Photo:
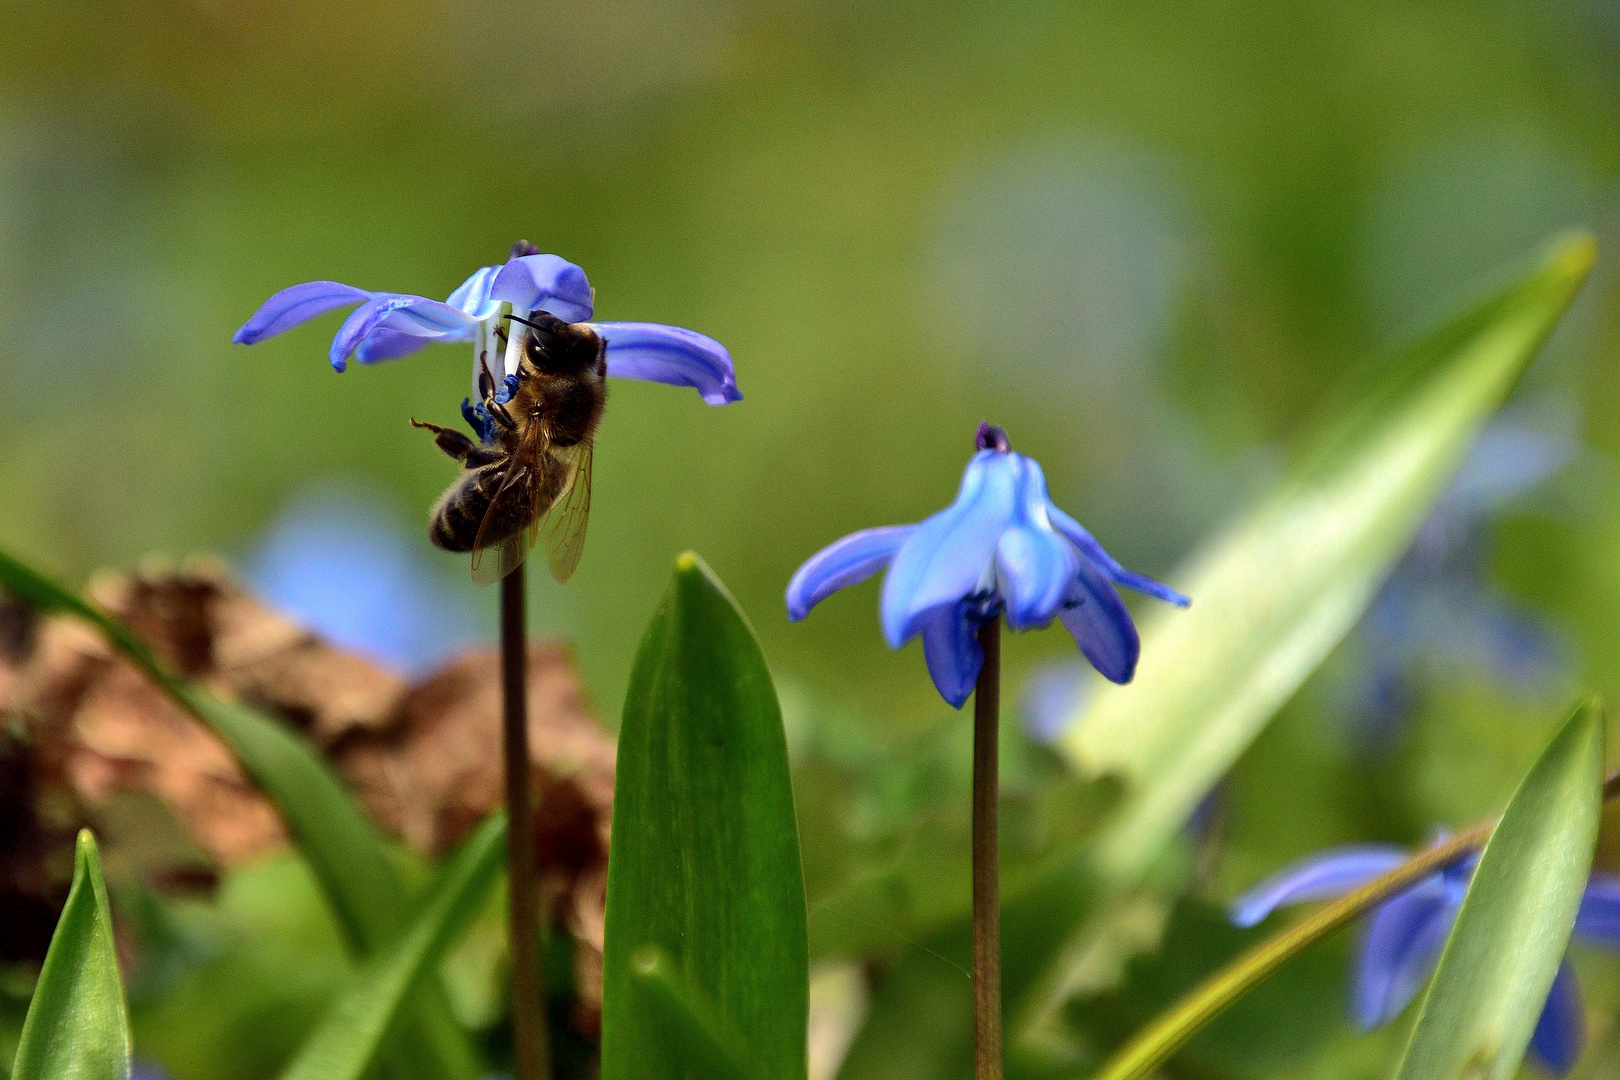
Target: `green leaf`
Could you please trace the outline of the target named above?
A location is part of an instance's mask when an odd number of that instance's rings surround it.
[[[73,884],[54,933],[27,1014],[12,1071],[13,1080],[126,1080],[130,1069],[131,1043],[109,907],[96,844],[89,830],[82,830],[77,839]]]
[[[1356,621],[1454,473],[1482,425],[1506,398],[1572,301],[1595,259],[1595,241],[1583,235],[1558,242],[1534,272],[1424,339],[1340,408],[1293,473],[1263,505],[1198,554],[1176,585],[1194,599],[1190,610],[1156,608],[1143,622],[1141,663],[1129,686],[1101,685],[1060,745],[1082,775],[1115,774],[1127,784],[1122,806],[1095,846],[1094,867],[1110,881],[1134,884],[1206,793]]]
[[[411,991],[482,912],[482,904],[502,865],[506,832],[504,815],[496,813],[485,820],[444,865],[422,903],[421,910],[403,937],[392,947],[368,961],[359,972],[353,985],[334,1002],[317,1028],[282,1075],[282,1080],[358,1080],[371,1067],[384,1038]]]
[[[646,987],[636,988],[635,959],[650,945],[666,956],[668,974],[695,999],[711,1003],[714,1016],[744,1041],[742,1052],[754,1075],[771,1080],[801,1080],[806,1074],[808,983],[805,900],[786,746],[776,695],[754,634],[729,594],[694,554],[678,558],[673,582],[652,619],[633,668],[619,740],[606,920],[601,1076],[606,1080],[653,1080],[712,1077],[711,1065],[666,1036],[669,1011],[650,1001]]]
[[[41,612],[65,613],[88,621],[186,711],[224,740],[252,781],[270,798],[320,883],[338,921],[356,952],[363,958],[392,943],[405,930],[410,892],[384,841],[356,805],[323,757],[293,731],[258,710],[214,698],[167,671],[129,630],[81,598],[59,586],[6,553],[0,551],[0,585]],[[420,1062],[427,1053],[437,1074],[452,1080],[473,1080],[481,1071],[474,1049],[452,1018],[441,987],[431,984],[419,995],[418,1022],[405,1032],[401,1057]]]
[[[1101,684],[1058,748],[1083,777],[1114,776],[1122,786],[1120,800],[1093,836],[1058,857],[1026,887],[1004,891],[1002,942],[1009,1067],[1015,1073],[1032,1030],[1052,1017],[1065,996],[1066,974],[1105,914],[1141,884],[1197,804],[1358,618],[1454,473],[1478,431],[1511,391],[1583,283],[1596,253],[1590,237],[1559,241],[1531,274],[1463,314],[1375,373],[1350,380],[1293,471],[1262,504],[1196,554],[1175,584],[1194,599],[1190,609],[1155,608],[1142,620],[1142,659],[1132,685]],[[964,957],[952,947],[966,937],[946,931],[901,958],[890,974],[895,985],[913,985],[927,972],[942,982],[926,1008],[913,1006],[913,996],[880,990],[868,1023],[878,1035],[859,1035],[841,1076],[846,1080],[949,1076],[958,1059],[938,1055],[941,1067],[931,1072],[886,1065],[926,1038],[937,1044],[946,1019],[954,1016],[959,1045],[969,1046],[970,992],[951,982],[935,952],[960,965]]]
[[[753,1074],[743,1063],[746,1059],[745,1041],[704,997],[683,981],[664,952],[655,945],[644,945],[632,957],[632,984],[639,992],[640,1007],[662,1024],[664,1037],[685,1064],[702,1075],[720,1080],[749,1080]]]
[[[1507,1080],[1515,1075],[1567,947],[1592,860],[1602,806],[1604,735],[1602,713],[1595,700],[1579,707],[1522,782],[1486,846],[1420,1012],[1397,1075],[1397,1080],[1468,1076],[1486,1080]]]

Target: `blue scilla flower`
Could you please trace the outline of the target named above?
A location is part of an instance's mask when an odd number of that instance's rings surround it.
[[[1478,858],[1473,854],[1433,874],[1381,904],[1372,915],[1354,975],[1351,1004],[1354,1020],[1365,1031],[1391,1022],[1417,994],[1432,973],[1458,913]],[[1241,927],[1254,926],[1279,907],[1343,896],[1403,864],[1410,852],[1392,845],[1352,845],[1319,852],[1288,866],[1234,901],[1230,918]],[[1584,1010],[1575,974],[1566,959],[1559,971],[1531,1040],[1531,1051],[1547,1068],[1560,1075],[1572,1068],[1582,1051],[1585,1035]],[[1576,939],[1620,950],[1620,877],[1594,873],[1583,895],[1574,931]]]
[[[730,354],[719,342],[689,330],[660,324],[631,322],[588,322],[594,313],[594,293],[582,269],[558,256],[542,253],[520,240],[505,265],[480,267],[443,302],[416,295],[370,291],[332,281],[307,282],[284,289],[269,298],[232,337],[236,344],[255,344],[337,308],[358,304],[334,336],[328,355],[333,368],[342,373],[351,355],[364,364],[406,356],[435,341],[474,343],[473,403],[483,400],[485,382],[508,395],[518,370],[522,324],[515,323],[509,342],[502,346],[504,314],[526,318],[541,310],[567,322],[585,322],[606,342],[608,375],[692,387],[712,406],[740,400]]]
[[[1089,661],[1108,679],[1123,684],[1133,677],[1140,645],[1132,619],[1113,584],[1117,583],[1183,607],[1190,601],[1179,593],[1148,578],[1123,569],[1088,532],[1051,502],[1040,465],[1011,449],[1003,429],[982,423],[955,504],[919,524],[869,529],[841,539],[809,559],[794,576],[785,593],[789,618],[800,621],[819,601],[888,567],[881,600],[881,621],[888,643],[896,649],[920,633],[929,672],[940,693],[953,707],[960,707],[972,691],[984,659],[975,634],[980,626],[1004,615],[1009,628],[1021,630],[1047,626],[1055,616],[1064,623]]]

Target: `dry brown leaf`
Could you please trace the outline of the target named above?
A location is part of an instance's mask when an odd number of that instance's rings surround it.
[[[219,564],[198,561],[178,569],[153,564],[134,574],[104,574],[94,579],[89,593],[99,605],[132,628],[165,663],[218,695],[251,703],[295,725],[328,753],[376,825],[428,857],[441,856],[502,802],[499,656],[492,650],[468,652],[415,686],[359,656],[336,648],[242,592]],[[36,803],[43,778],[55,777],[67,832],[20,828],[16,867],[6,861],[10,850],[0,839],[0,905],[9,883],[29,876],[22,863],[48,861],[33,847],[71,846],[72,826],[130,793],[159,798],[216,868],[229,868],[286,846],[286,832],[271,803],[248,782],[223,742],[172,703],[87,627],[64,616],[35,621],[13,603],[0,609],[0,717],[21,728],[26,782],[5,772],[4,744],[0,744],[0,796],[24,791]],[[614,775],[614,744],[594,718],[566,648],[540,643],[530,651],[528,712],[536,805],[537,857],[546,908],[579,940],[579,988],[584,1026],[599,1018],[601,951],[608,835]],[[0,799],[0,830],[10,806]]]

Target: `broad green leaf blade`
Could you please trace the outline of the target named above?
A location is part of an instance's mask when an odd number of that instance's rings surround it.
[[[673,580],[641,644],[633,670],[619,739],[606,920],[602,1050],[602,1080],[699,1080],[714,1074],[664,1036],[664,1017],[633,986],[635,956],[652,945],[667,956],[672,977],[710,1003],[729,1029],[740,1033],[752,1074],[767,1080],[802,1080],[806,1074],[808,975],[805,901],[786,745],[776,695],[755,636],[734,601],[694,554],[679,557]]]
[[[89,830],[82,830],[77,839],[73,884],[54,933],[24,1023],[12,1073],[13,1080],[126,1080],[130,1070],[131,1044],[109,908],[96,844]]]
[[[1486,846],[1420,1012],[1396,1080],[1472,1077],[1482,1080],[1508,1080],[1516,1074],[1567,947],[1591,864],[1602,806],[1604,734],[1601,710],[1595,701],[1580,706],[1525,777]]]
[[[673,1047],[678,1045],[681,1059],[703,1075],[719,1080],[749,1080],[752,1074],[743,1063],[746,1059],[744,1041],[724,1020],[711,1005],[682,981],[666,954],[655,945],[645,945],[632,958],[632,983],[639,993],[640,1005],[662,1023],[665,1040]]]
[[[282,1080],[359,1080],[373,1064],[383,1040],[413,988],[481,913],[482,903],[501,868],[506,834],[504,815],[494,814],[479,826],[443,866],[409,929],[396,944],[370,960],[359,971],[355,983],[334,1002],[317,1028],[282,1075]]]
[[[1476,433],[1509,394],[1571,302],[1595,260],[1595,242],[1583,235],[1558,242],[1534,272],[1426,338],[1353,399],[1301,460],[1301,466],[1260,508],[1196,556],[1175,584],[1194,599],[1190,610],[1156,609],[1143,623],[1141,660],[1134,683],[1126,686],[1102,685],[1060,745],[1083,775],[1116,774],[1127,784],[1122,806],[1095,848],[1095,868],[1110,882],[1134,884],[1217,779],[1353,625],[1460,463]]]
[[[0,551],[0,585],[41,612],[66,613],[89,622],[179,705],[223,739],[253,782],[270,798],[322,887],[336,917],[357,953],[364,957],[391,943],[405,930],[410,893],[381,836],[366,819],[322,756],[289,728],[253,708],[216,699],[167,671],[135,635],[91,604]],[[402,1033],[402,1056],[420,1063],[426,1053],[445,1080],[472,1080],[482,1073],[473,1047],[451,1016],[441,987],[426,986],[415,1006],[418,1022]]]

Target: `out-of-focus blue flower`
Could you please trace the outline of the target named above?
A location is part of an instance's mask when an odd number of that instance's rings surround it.
[[[307,282],[276,292],[232,337],[236,344],[255,344],[337,308],[358,304],[334,336],[328,355],[333,368],[342,373],[351,355],[363,364],[406,356],[435,341],[474,343],[473,403],[484,399],[484,382],[500,391],[517,372],[524,326],[513,322],[508,343],[502,347],[498,335],[504,315],[529,317],[541,310],[567,322],[585,322],[606,341],[608,375],[692,387],[712,406],[740,400],[730,354],[719,342],[690,330],[650,323],[622,322],[591,323],[595,295],[582,269],[558,256],[540,253],[530,245],[519,241],[505,265],[480,267],[443,302],[409,294],[369,291],[332,281]]]
[[[1019,699],[1018,708],[1025,731],[1032,740],[1042,745],[1050,745],[1058,739],[1077,715],[1087,696],[1088,681],[1091,677],[1085,664],[1076,658],[1045,663],[1029,675]]]
[[[1434,969],[1461,906],[1478,859],[1473,854],[1425,878],[1386,901],[1374,910],[1354,975],[1352,1011],[1357,1024],[1366,1031],[1392,1021],[1418,993]],[[1232,922],[1245,927],[1256,925],[1278,907],[1345,896],[1408,860],[1408,851],[1392,845],[1351,845],[1320,852],[1294,863],[1239,897],[1231,907]],[[1578,984],[1567,959],[1559,970],[1532,1038],[1531,1050],[1541,1062],[1558,1075],[1568,1071],[1579,1057],[1584,1043],[1584,1016]],[[1620,877],[1594,873],[1584,893],[1573,933],[1577,939],[1620,950]]]
[[[1561,470],[1577,452],[1573,437],[1551,433],[1510,415],[1494,422],[1481,433],[1456,477],[1369,608],[1358,631],[1363,667],[1350,701],[1353,738],[1362,749],[1376,753],[1388,748],[1409,712],[1414,695],[1412,668],[1420,661],[1487,670],[1505,682],[1527,688],[1550,682],[1564,666],[1567,649],[1554,630],[1507,599],[1490,583],[1488,569],[1490,524],[1500,508]]]
[[[332,643],[357,651],[408,675],[426,674],[458,649],[478,639],[473,620],[458,600],[459,594],[423,560],[411,534],[369,490],[351,483],[325,485],[297,496],[272,525],[255,550],[244,561],[244,575],[255,592],[270,605],[305,624]]]
[[[876,528],[850,535],[817,553],[798,570],[785,592],[789,618],[800,621],[819,601],[888,567],[880,608],[882,627],[891,647],[898,648],[920,633],[930,675],[945,701],[960,708],[975,685],[984,658],[975,633],[980,626],[1003,615],[1013,631],[1047,626],[1055,616],[1068,628],[1086,657],[1107,679],[1124,684],[1133,676],[1140,648],[1137,633],[1114,582],[1184,607],[1188,598],[1159,583],[1124,569],[1079,524],[1052,504],[1041,469],[1034,460],[1011,451],[1004,431],[982,423],[955,504],[917,525]]]

